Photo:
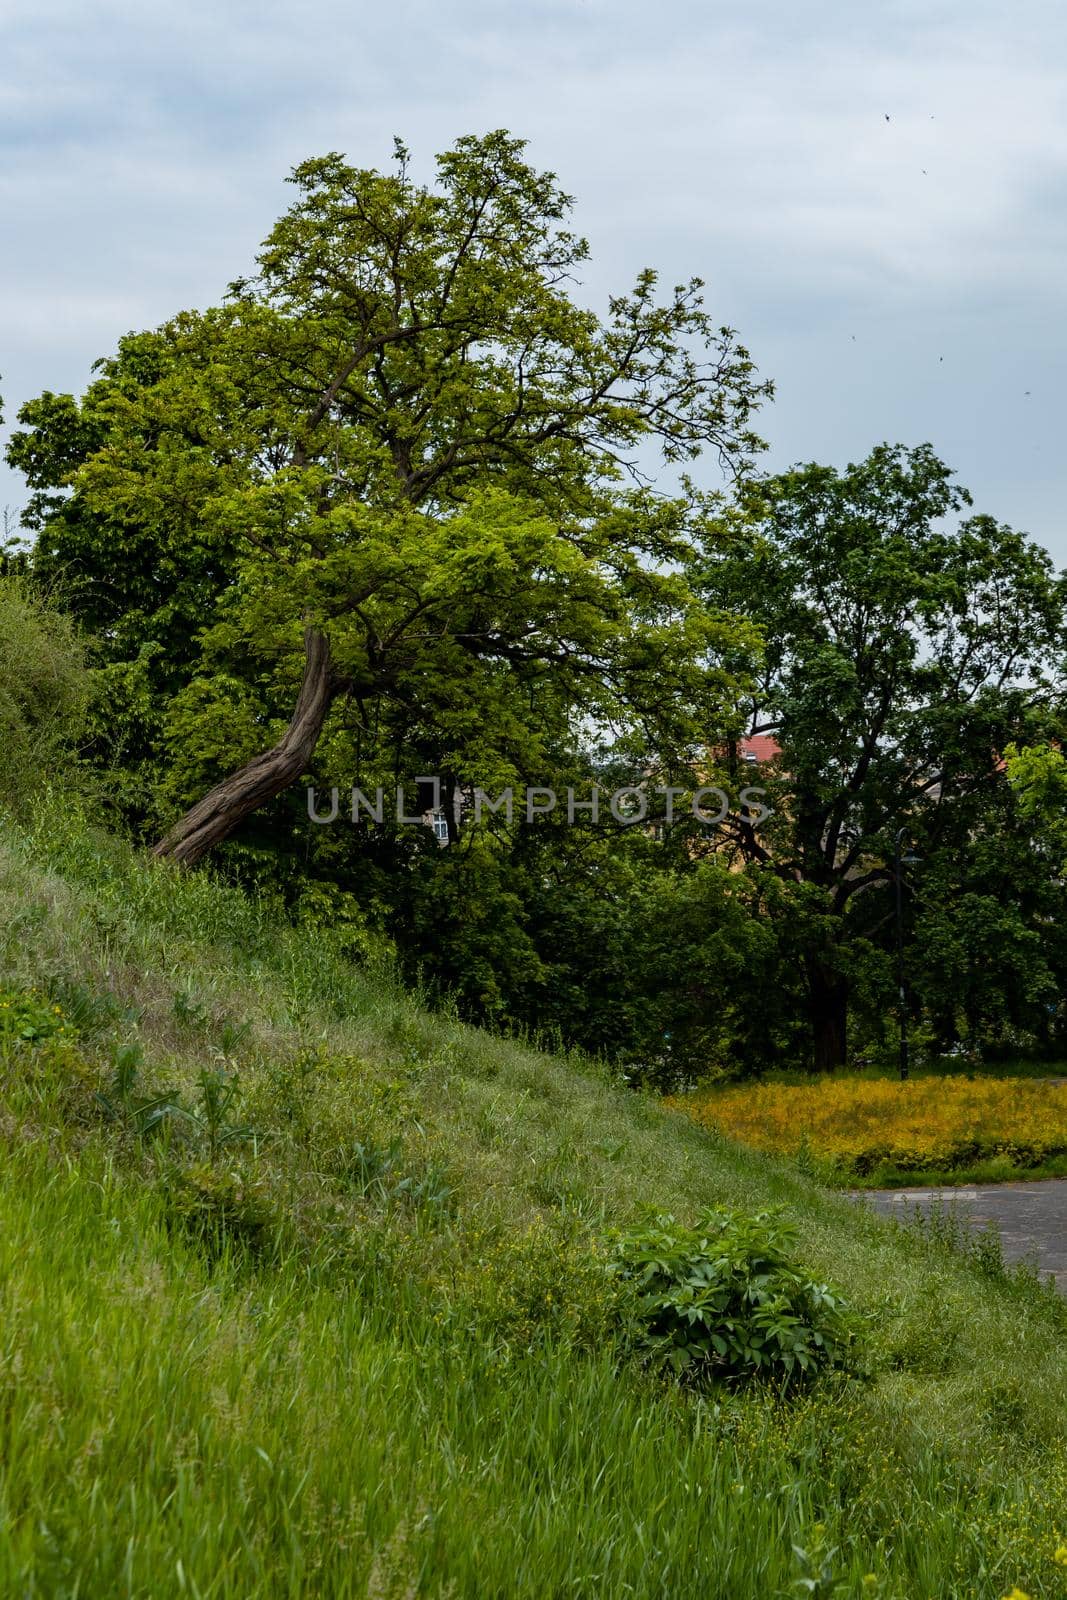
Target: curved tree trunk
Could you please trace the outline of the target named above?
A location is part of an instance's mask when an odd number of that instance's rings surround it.
[[[226,838],[244,818],[293,783],[306,769],[317,744],[328,710],[338,687],[331,669],[331,655],[328,637],[310,627],[305,634],[305,668],[293,716],[280,742],[223,780],[186,813],[154,848],[153,853],[187,866],[197,863],[212,847]]]

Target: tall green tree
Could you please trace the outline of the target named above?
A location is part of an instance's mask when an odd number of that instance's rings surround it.
[[[49,394],[25,407],[9,454],[33,486],[39,568],[67,575],[73,605],[103,632],[128,703],[147,694],[143,755],[153,760],[165,740],[178,792],[199,773],[209,788],[166,831],[157,852],[191,864],[305,773],[331,728],[371,740],[385,720],[400,728],[434,721],[455,767],[473,750],[517,771],[576,715],[645,728],[667,744],[715,721],[745,632],[696,604],[684,573],[690,554],[688,499],[662,499],[643,483],[634,457],[651,442],[668,462],[687,462],[708,448],[740,472],[758,447],[751,414],[768,392],[732,331],[711,323],[695,279],[660,299],[652,270],[597,317],[572,295],[588,246],[567,227],[570,197],[524,159],[522,142],[500,132],[463,139],[438,158],[434,185],[416,183],[399,143],[391,172],[353,168],[336,154],[303,163],[292,175],[298,197],[267,238],[253,274],[232,284],[225,304],[126,340],[80,402]]]
[[[1064,590],[1044,549],[989,516],[965,515],[971,499],[929,447],[882,446],[844,472],[812,464],[746,487],[716,523],[716,544],[706,572],[706,592],[715,606],[743,606],[766,635],[765,671],[758,690],[743,706],[748,729],[773,734],[782,750],[772,782],[775,818],[760,831],[736,825],[731,841],[742,856],[815,891],[812,931],[803,958],[817,1068],[833,1068],[846,1060],[849,998],[862,956],[892,929],[894,837],[903,829],[912,848],[948,863],[948,881],[959,881],[989,807],[1005,794],[1000,754],[1022,732],[1039,726],[1048,713],[1063,648]]]

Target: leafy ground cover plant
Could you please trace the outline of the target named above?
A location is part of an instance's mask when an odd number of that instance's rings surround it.
[[[213,1263],[225,1258],[259,1257],[265,1255],[275,1242],[276,1217],[263,1185],[254,1175],[240,1168],[221,1168],[212,1161],[186,1166],[175,1165],[163,1185],[168,1207],[168,1222],[177,1228]]]
[[[155,1092],[144,1092],[141,1082],[144,1050],[137,1041],[117,1045],[113,1052],[110,1072],[104,1086],[93,1097],[106,1120],[144,1137],[158,1132],[176,1119],[185,1115],[177,1093],[172,1087]]]
[[[71,1030],[60,1007],[35,991],[0,990],[0,1045],[32,1045],[69,1034]]]
[[[838,1292],[808,1275],[793,1259],[797,1233],[777,1209],[749,1216],[737,1211],[709,1211],[696,1228],[685,1227],[668,1214],[658,1214],[647,1227],[619,1236],[613,1266],[616,1273],[637,1289],[636,1339],[651,1361],[690,1381],[763,1378],[792,1383],[850,1363],[857,1328]]]
[[[219,1064],[201,1069],[198,1079],[198,1097],[196,1107],[187,1114],[201,1132],[206,1143],[209,1161],[213,1167],[226,1145],[252,1140],[254,1136],[252,1127],[236,1120],[242,1097],[238,1075]]]

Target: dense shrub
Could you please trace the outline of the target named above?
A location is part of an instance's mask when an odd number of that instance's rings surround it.
[[[88,705],[88,681],[83,652],[69,619],[32,595],[20,577],[0,574],[0,803],[20,807],[31,793],[56,776],[83,727]]]
[[[0,989],[0,1049],[9,1044],[32,1045],[67,1034],[71,1031],[60,1006],[50,1002],[37,992]]]
[[[225,1256],[261,1256],[267,1254],[275,1241],[276,1216],[263,1183],[237,1169],[220,1169],[207,1162],[186,1168],[175,1168],[165,1185],[169,1220],[200,1248],[208,1261],[215,1262]]]
[[[837,1291],[810,1278],[791,1258],[796,1234],[777,1210],[750,1215],[722,1210],[709,1212],[696,1230],[682,1226],[670,1215],[657,1215],[648,1227],[620,1236],[616,1242],[614,1271],[637,1290],[636,1339],[648,1360],[691,1382],[724,1379],[763,1378],[791,1383],[848,1363],[855,1336],[854,1324]]]

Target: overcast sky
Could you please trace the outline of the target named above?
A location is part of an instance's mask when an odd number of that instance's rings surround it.
[[[1063,442],[1067,231],[1067,10],[1060,0],[892,0],[863,7],[854,0],[745,0],[398,0],[322,0],[314,7],[269,0],[2,0],[0,19],[0,367],[8,430],[19,404],[44,388],[81,392],[93,358],[111,352],[120,333],[217,300],[289,199],[283,178],[295,161],[336,148],[361,165],[386,165],[394,132],[412,148],[419,171],[458,135],[503,126],[529,140],[532,161],[559,173],[594,252],[582,294],[595,305],[651,264],[670,282],[701,274],[715,320],[735,326],[779,394],[761,420],[773,467],[811,458],[843,465],[883,439],[932,443],[974,493],[976,506],[1029,531],[1067,565],[1067,451]],[[22,480],[0,467],[0,506],[22,504]]]

